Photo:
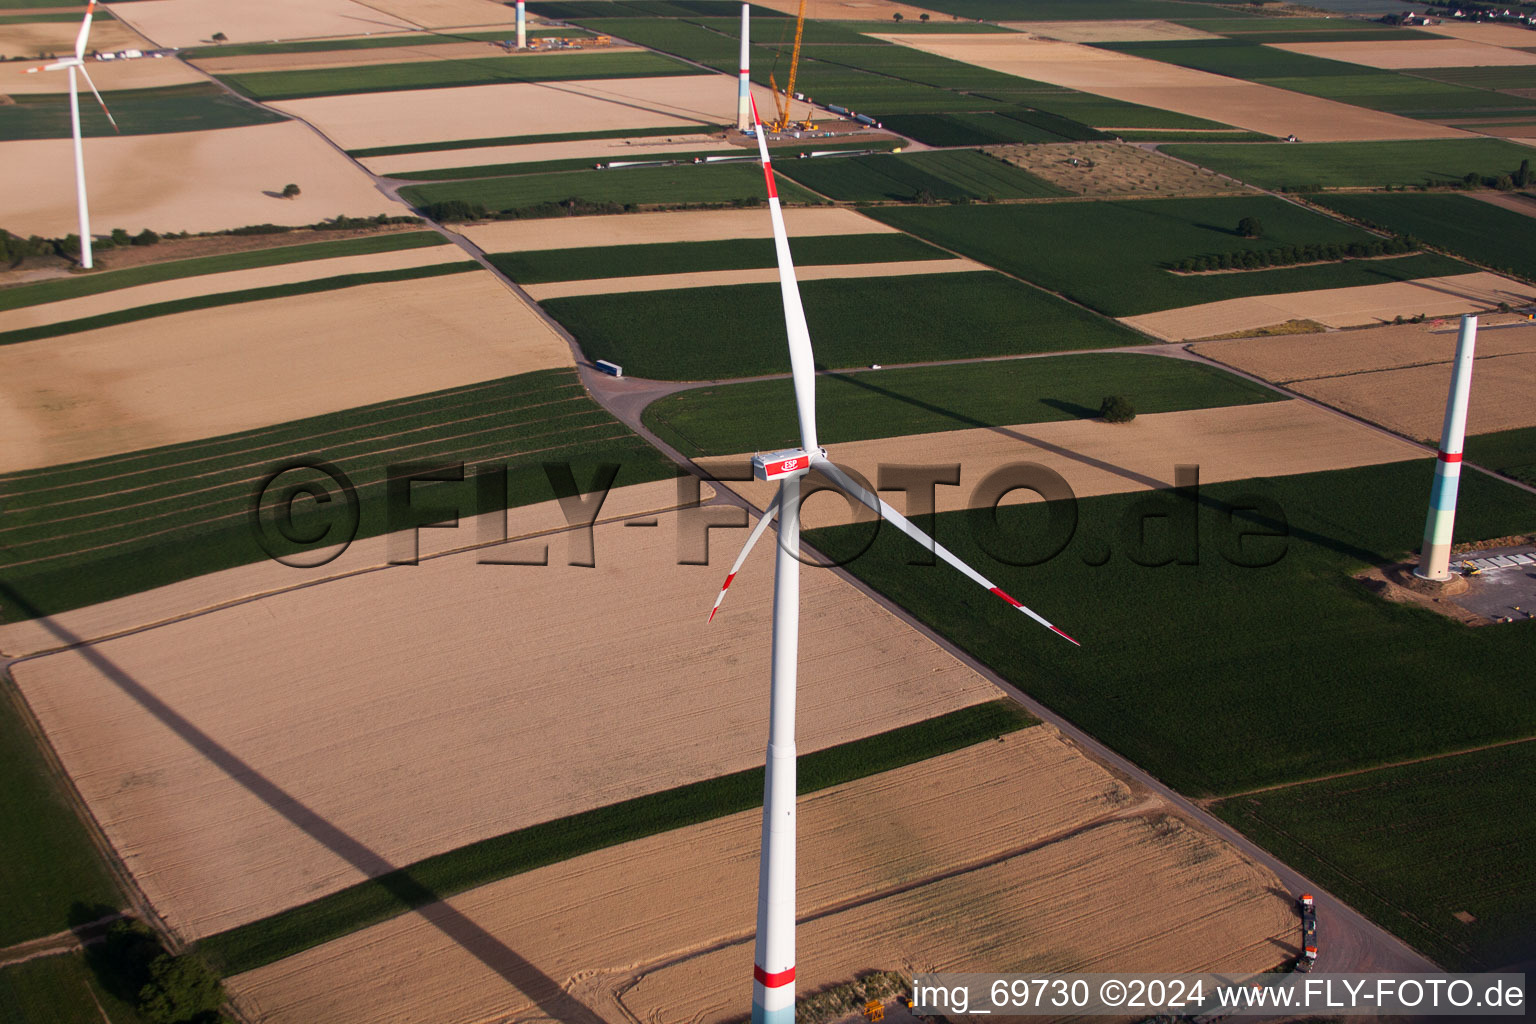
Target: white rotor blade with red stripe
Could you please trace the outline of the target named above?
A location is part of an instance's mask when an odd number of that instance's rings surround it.
[[[83,64],[77,68],[95,96],[103,112],[116,132],[120,133],[120,129],[118,125],[90,77]]]
[[[751,104],[761,160],[763,164],[773,228],[795,393],[803,448],[810,454],[818,450],[815,414],[815,372],[813,351],[787,239],[787,234],[778,197],[763,126],[753,97]]]
[[[96,0],[90,0],[76,41],[74,50],[76,59],[83,61],[89,30],[96,4]]]
[[[776,514],[780,505],[779,495],[776,493],[751,533],[739,555],[733,564],[710,613],[709,619],[711,623],[722,603],[729,587],[754,546]]]
[[[814,458],[813,468],[827,477],[849,494],[895,525],[899,529],[975,582],[1044,626],[1076,645],[1081,646],[1075,639],[1008,594],[916,526],[881,499],[864,488],[829,460]]]

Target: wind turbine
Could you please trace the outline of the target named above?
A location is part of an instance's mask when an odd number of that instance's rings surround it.
[[[83,76],[115,131],[120,130],[85,68],[84,57],[90,25],[96,5],[96,0],[90,0],[75,45],[73,57],[69,57],[41,67],[30,68],[27,73],[67,69],[69,73],[71,115],[76,181],[82,268],[91,269],[93,264],[83,159],[83,151],[78,94],[77,72]]]
[[[795,993],[795,851],[796,775],[795,713],[799,615],[799,509],[802,477],[812,468],[978,584],[1075,645],[1077,641],[1008,594],[934,540],[831,462],[816,440],[814,359],[761,120],[754,99],[750,102],[767,189],[777,257],[802,447],[753,456],[754,477],[779,481],[779,488],[733,565],[709,616],[712,621],[741,566],[777,511],[779,522],[773,605],[770,730],[767,752],[751,1021],[755,1024],[793,1024]]]

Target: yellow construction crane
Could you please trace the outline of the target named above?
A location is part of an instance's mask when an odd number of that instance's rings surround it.
[[[788,79],[782,98],[772,71],[769,74],[770,86],[773,93],[778,115],[776,121],[769,126],[769,130],[776,133],[786,131],[790,126],[790,104],[793,98],[804,27],[806,0],[800,0]],[[808,130],[814,130],[816,125],[807,118],[795,126]]]

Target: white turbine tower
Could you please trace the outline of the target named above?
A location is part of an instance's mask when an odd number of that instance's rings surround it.
[[[756,455],[753,464],[756,478],[779,481],[779,489],[733,565],[710,614],[712,620],[734,578],[777,510],[780,524],[776,558],[773,609],[770,730],[767,752],[752,1008],[752,1024],[793,1024],[795,992],[795,826],[796,786],[795,707],[799,614],[799,509],[802,477],[813,468],[946,562],[1020,611],[1073,643],[1078,642],[1009,595],[934,540],[831,462],[816,441],[814,359],[764,134],[754,99],[750,102],[766,181],[776,249],[801,439],[801,448]]]
[[[90,0],[75,44],[74,55],[39,68],[28,69],[28,73],[68,69],[69,80],[73,144],[75,167],[81,253],[81,267],[89,270],[93,265],[84,169],[77,75],[83,76],[115,131],[120,130],[85,69],[84,57],[90,25],[96,5],[96,0]]]

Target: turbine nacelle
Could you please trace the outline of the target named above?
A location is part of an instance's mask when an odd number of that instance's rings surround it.
[[[826,461],[827,457],[826,451],[823,447],[812,454],[803,448],[795,448],[754,455],[752,462],[754,477],[759,480],[766,481],[778,480],[791,476],[803,476],[817,461]]]

